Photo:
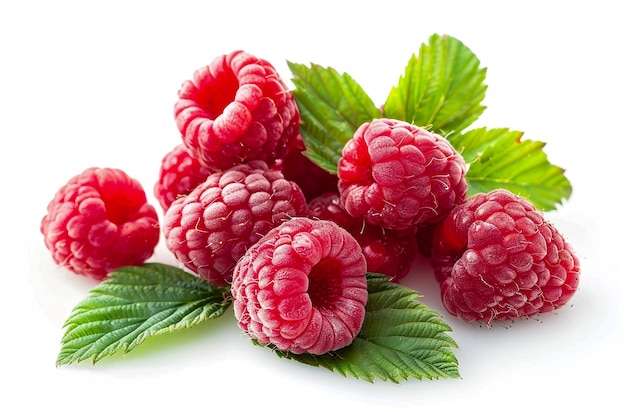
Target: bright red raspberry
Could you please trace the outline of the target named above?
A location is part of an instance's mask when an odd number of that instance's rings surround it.
[[[303,194],[296,184],[285,179],[280,171],[269,167],[262,161],[255,161],[235,166],[225,171],[212,173],[206,180],[191,191],[187,196],[176,199],[165,213],[163,230],[167,247],[184,266],[201,277],[215,284],[222,285],[230,283],[235,264],[245,251],[270,230],[285,220],[295,216],[305,216],[307,212],[307,205]]]
[[[107,277],[108,273],[122,266],[143,264],[153,253],[159,239],[160,232],[157,213],[154,207],[147,203],[146,194],[138,181],[129,177],[123,170],[108,168],[89,168],[72,178],[58,190],[47,206],[47,213],[42,219],[40,229],[44,237],[45,245],[51,252],[56,263],[78,274],[90,277],[99,281]]]
[[[385,229],[379,226],[369,224],[362,218],[356,218],[349,215],[341,203],[338,193],[331,192],[318,196],[309,202],[309,217],[333,221],[350,233],[358,242],[366,259],[368,272],[382,273],[392,277],[395,282],[405,277],[410,270],[414,259],[417,253],[417,240],[414,226],[405,230]]]
[[[493,321],[532,316],[536,314],[551,311],[562,306],[571,299],[578,287],[580,267],[577,257],[563,237],[544,217],[536,208],[525,199],[505,190],[500,189],[487,193],[477,194],[455,208],[445,220],[437,226],[433,240],[432,261],[436,276],[440,284],[443,303],[450,313],[466,321],[479,321],[488,324]]]
[[[352,216],[365,218],[368,223],[391,229],[405,229],[411,226],[431,224],[443,219],[452,208],[463,201],[467,192],[464,160],[444,138],[403,121],[382,118],[374,120],[359,127],[352,138],[344,147],[338,166],[339,190],[344,207]]]
[[[163,210],[166,211],[174,200],[181,196],[186,195],[198,185],[206,180],[211,172],[208,168],[204,166],[194,157],[190,153],[183,144],[179,144],[164,156],[161,162],[158,179],[154,186],[154,194]]]
[[[262,239],[248,250],[235,268],[231,290],[234,301],[234,312],[240,327],[254,339],[263,344],[273,344],[280,350],[295,353],[323,354],[349,345],[360,331],[365,315],[365,307],[368,297],[366,278],[366,264],[357,241],[346,231],[333,222],[306,218],[294,218],[269,231]]]
[[[178,93],[179,99],[175,105],[174,112],[177,125],[182,134],[185,145],[202,164],[214,171],[226,169],[234,165],[257,159],[271,164],[277,159],[283,157],[292,140],[299,135],[300,115],[293,95],[272,65],[268,62],[243,51],[236,51],[218,57],[209,65],[201,68],[194,73],[192,80],[184,81]]]

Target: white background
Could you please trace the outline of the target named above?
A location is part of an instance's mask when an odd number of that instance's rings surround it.
[[[551,410],[576,406],[607,406],[623,399],[624,341],[623,186],[625,65],[623,24],[626,11],[621,1],[388,1],[381,2],[297,1],[106,1],[1,1],[0,10],[0,115],[2,200],[0,204],[1,297],[0,409],[7,411],[41,406],[70,411],[184,409],[215,410],[250,408],[256,410],[296,410],[300,408],[423,410],[428,406],[515,410]],[[175,334],[151,338],[129,355],[56,368],[64,319],[95,284],[57,267],[44,247],[38,224],[53,193],[72,176],[91,166],[119,167],[142,183],[154,205],[152,191],[162,156],[180,141],[172,115],[177,89],[194,71],[220,55],[240,48],[272,62],[285,79],[291,78],[285,61],[323,64],[349,73],[377,103],[382,103],[410,57],[434,33],[454,35],[471,48],[487,69],[487,110],[475,125],[523,130],[527,139],[544,141],[550,161],[564,168],[574,188],[573,196],[556,211],[546,215],[574,247],[583,265],[579,291],[567,306],[555,313],[487,328],[464,324],[444,313],[428,263],[418,261],[406,284],[425,294],[423,301],[440,312],[453,328],[462,379],[369,383],[276,357],[271,351],[252,345],[235,324],[232,309],[221,318]],[[174,262],[161,242],[151,261]]]

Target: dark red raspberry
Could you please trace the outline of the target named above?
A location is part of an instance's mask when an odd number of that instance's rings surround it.
[[[439,223],[437,223],[421,226],[417,230],[417,234],[416,236],[418,253],[422,256],[426,258],[431,258],[432,254],[433,241],[434,233]]]
[[[274,344],[279,350],[295,353],[323,354],[349,345],[360,331],[365,315],[365,307],[368,297],[366,278],[366,264],[357,241],[346,231],[333,222],[306,218],[294,218],[271,230],[246,252],[235,268],[231,290],[234,301],[234,312],[240,327],[261,344]]]
[[[179,144],[171,151],[164,156],[161,162],[158,179],[154,187],[154,194],[163,210],[166,211],[174,200],[182,195],[186,195],[198,185],[206,180],[211,171],[200,163],[196,158],[192,156],[183,144]]]
[[[578,286],[580,269],[578,260],[570,246],[553,226],[547,222],[542,214],[528,201],[505,190],[499,189],[488,193],[477,194],[455,208],[445,220],[438,226],[433,240],[432,261],[436,277],[440,283],[443,303],[449,312],[466,321],[480,321],[488,324],[493,321],[532,316],[536,314],[551,311],[564,305],[574,294]]]
[[[295,182],[302,190],[308,202],[318,196],[330,192],[338,192],[338,176],[322,168],[309,159],[304,153],[303,145],[300,147],[292,147],[288,152],[285,157],[278,162],[277,166],[280,167],[283,173],[287,179]]]
[[[273,66],[268,62],[243,51],[235,51],[215,58],[211,64],[196,71],[192,80],[184,81],[178,93],[179,99],[175,105],[175,119],[185,144],[195,158],[213,171],[223,170],[235,165],[257,159],[271,164],[277,159],[283,157],[292,140],[299,135],[300,116],[294,97]]]
[[[254,161],[249,163],[235,166],[223,172],[215,172],[186,196],[176,199],[165,213],[163,229],[167,247],[184,266],[201,277],[215,284],[222,285],[230,283],[235,264],[245,251],[271,229],[285,220],[295,216],[307,216],[307,205],[304,196],[296,184],[285,179],[280,171],[269,167],[262,161]]]
[[[72,178],[58,190],[47,206],[47,214],[42,218],[40,230],[44,236],[45,245],[51,252],[55,262],[78,274],[87,276],[100,281],[107,277],[108,273],[122,266],[143,264],[153,253],[159,239],[160,232],[157,213],[154,207],[147,203],[146,195],[140,183],[121,170],[109,168],[89,168]]]
[[[417,241],[414,227],[404,230],[385,229],[365,222],[363,218],[354,218],[347,213],[340,201],[339,194],[331,192],[318,196],[309,202],[309,217],[333,221],[348,231],[358,242],[366,259],[368,272],[382,273],[392,277],[396,282],[405,277],[410,270],[414,259],[417,253]]]
[[[464,160],[444,138],[403,121],[382,118],[374,120],[359,127],[352,138],[344,147],[338,166],[339,190],[344,207],[352,216],[363,217],[369,223],[391,229],[405,229],[411,226],[432,224],[444,218],[453,207],[463,201],[467,192]]]

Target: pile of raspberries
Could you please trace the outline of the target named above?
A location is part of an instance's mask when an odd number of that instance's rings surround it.
[[[309,160],[299,129],[301,118],[294,97],[271,63],[240,50],[216,58],[181,85],[173,113],[182,140],[162,159],[154,194],[164,215],[160,224],[156,208],[149,204],[142,186],[119,169],[91,168],[72,178],[57,192],[41,222],[41,232],[55,262],[75,272],[101,281],[118,266],[143,264],[152,255],[162,233],[168,249],[186,270],[216,285],[230,286],[238,325],[254,339],[292,353],[323,354],[349,345],[362,328],[368,298],[366,272],[384,273],[397,283],[407,276],[418,253],[429,258],[441,288],[442,301],[449,312],[463,320],[484,322],[530,316],[562,307],[576,293],[579,277],[579,262],[568,243],[530,202],[503,189],[468,197],[465,161],[442,136],[400,120],[379,118],[361,125],[344,147],[334,175]]]

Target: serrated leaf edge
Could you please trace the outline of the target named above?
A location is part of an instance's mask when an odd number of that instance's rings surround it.
[[[78,304],[64,323],[65,330],[61,342],[61,347],[56,362],[57,366],[78,363],[91,358],[94,364],[104,358],[120,351],[127,353],[134,349],[149,337],[190,328],[204,321],[221,316],[231,304],[231,298],[226,287],[213,286],[193,275],[172,266],[151,263],[136,267],[125,267],[111,273],[108,279],[103,281],[89,292],[88,296]],[[154,303],[149,301],[133,302],[115,295],[108,295],[118,304],[90,307],[87,303],[103,299],[105,304],[108,286],[120,286],[119,280],[124,278],[124,271],[134,271],[151,270],[158,272],[164,267],[180,279],[174,283],[189,281],[189,285],[203,285],[207,296],[186,302],[172,301],[168,307],[147,317],[114,317],[104,320],[83,322],[85,315],[100,311],[105,315],[107,311],[121,310],[134,305]],[[92,327],[96,325],[105,326],[100,332]],[[120,322],[119,328],[111,327],[111,323]],[[152,283],[152,287],[164,287],[161,283]],[[163,283],[168,284],[172,279],[166,276]],[[111,334],[120,336],[111,340]],[[126,273],[131,280],[133,273]],[[110,338],[103,343],[104,336]],[[166,275],[162,270],[160,275]]]

